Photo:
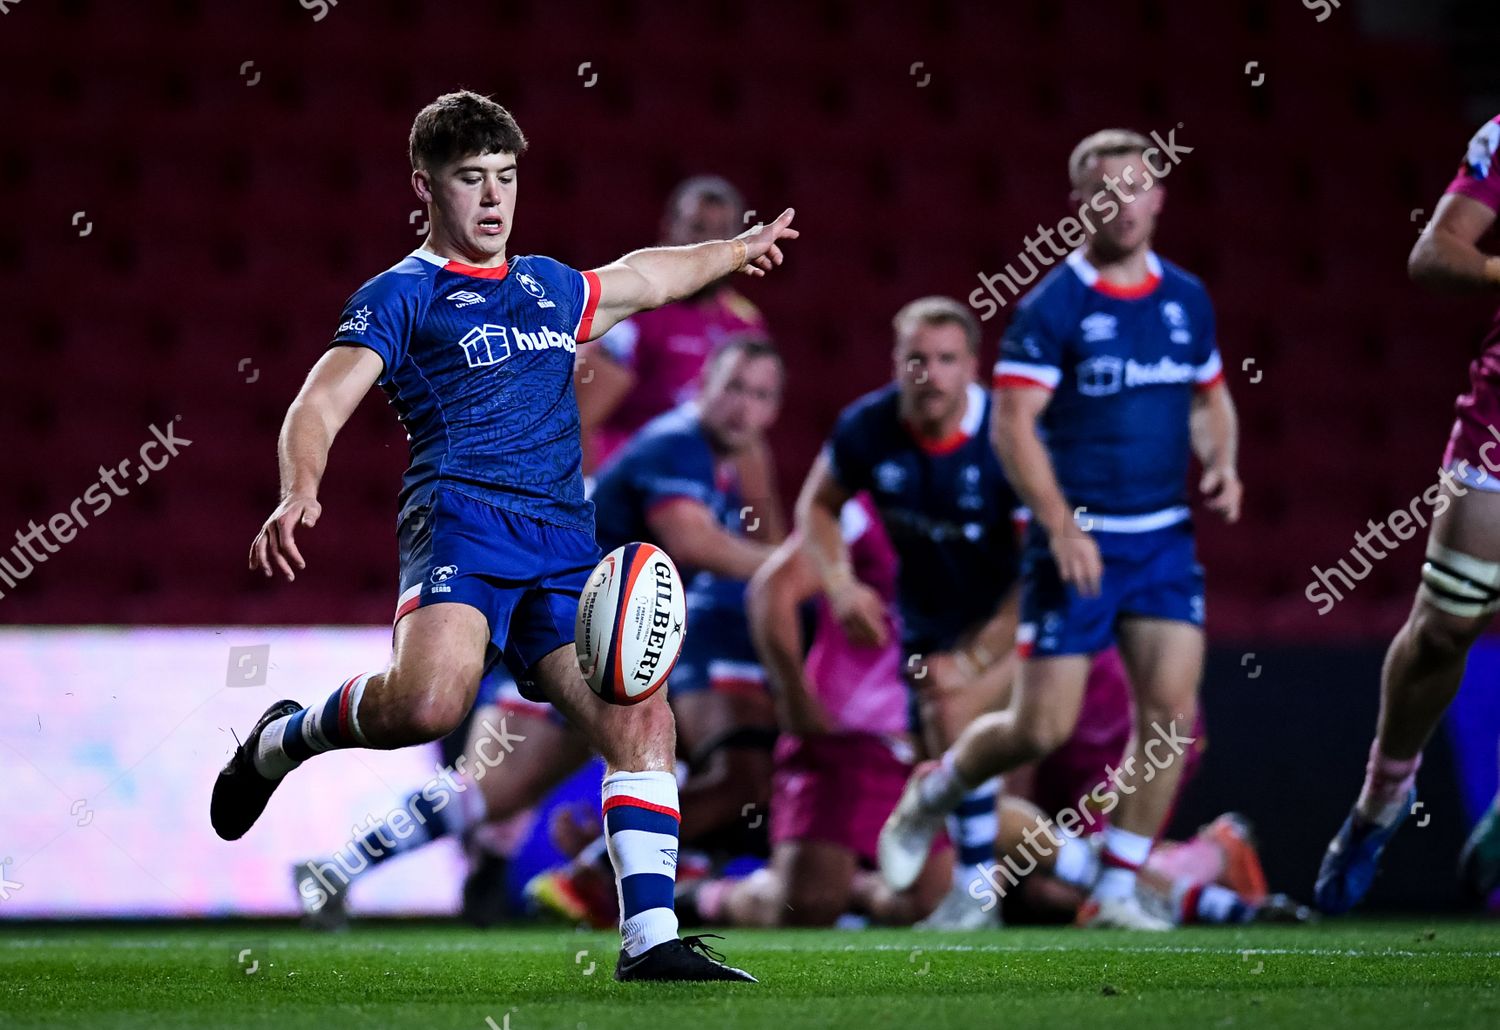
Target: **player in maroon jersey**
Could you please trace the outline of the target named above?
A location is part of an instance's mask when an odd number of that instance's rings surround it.
[[[1409,617],[1390,645],[1383,670],[1380,712],[1362,789],[1349,816],[1330,844],[1319,871],[1315,899],[1321,910],[1336,915],[1356,906],[1372,885],[1382,850],[1416,803],[1415,776],[1426,744],[1460,685],[1469,649],[1500,608],[1500,358],[1500,315],[1497,311],[1479,356],[1470,364],[1470,391],[1460,396],[1439,479],[1421,495],[1433,514],[1419,590]],[[1478,244],[1495,223],[1500,206],[1500,170],[1494,165],[1500,144],[1500,116],[1475,133],[1457,173],[1410,254],[1407,267],[1413,282],[1440,291],[1500,291],[1500,257],[1480,251]],[[1470,892],[1486,894],[1500,882],[1500,813],[1493,804],[1464,849],[1460,872]],[[1308,600],[1319,601],[1317,584],[1308,588]]]

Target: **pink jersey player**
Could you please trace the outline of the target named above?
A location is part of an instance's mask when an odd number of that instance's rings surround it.
[[[633,384],[594,431],[593,458],[597,467],[602,466],[611,454],[650,419],[696,396],[699,377],[707,357],[721,342],[744,335],[765,336],[767,327],[758,309],[734,289],[723,285],[707,294],[643,313],[619,323],[598,341],[601,351],[633,376]]]
[[[1469,487],[1492,491],[1500,490],[1500,438],[1493,427],[1500,425],[1500,310],[1497,310],[1488,331],[1483,339],[1481,352],[1469,366],[1471,389],[1458,398],[1455,405],[1456,416],[1443,461],[1444,467],[1454,469],[1457,478]],[[1500,212],[1500,168],[1496,168],[1497,153],[1500,149],[1500,115],[1482,127],[1471,140],[1464,160],[1444,193],[1465,196],[1496,212]]]
[[[777,743],[773,784],[771,835],[773,845],[788,840],[821,840],[846,847],[867,862],[873,862],[878,831],[898,798],[910,768],[911,751],[903,738],[908,726],[908,689],[903,678],[895,604],[897,557],[868,495],[860,494],[843,507],[840,521],[854,573],[886,600],[890,632],[884,648],[859,647],[849,640],[821,595],[816,602],[816,631],[804,666],[807,679],[832,724],[832,733],[807,736],[783,735]]]

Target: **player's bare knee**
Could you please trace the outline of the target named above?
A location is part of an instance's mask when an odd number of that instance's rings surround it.
[[[675,721],[667,702],[658,694],[635,706],[613,710],[608,728],[595,743],[608,763],[615,768],[636,771],[669,771],[675,766]]]
[[[1436,662],[1462,658],[1492,619],[1492,615],[1464,616],[1441,610],[1428,602],[1416,605],[1409,621],[1408,634],[1420,657]]]

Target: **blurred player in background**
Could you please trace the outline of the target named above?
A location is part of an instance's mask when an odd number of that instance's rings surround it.
[[[1101,222],[1071,220],[1085,242],[1027,294],[1005,336],[995,378],[995,444],[1011,481],[1033,515],[1024,561],[1021,640],[1027,653],[1011,709],[976,720],[938,766],[918,772],[887,828],[893,866],[909,868],[934,830],[934,816],[955,806],[973,786],[1048,754],[1069,737],[1077,722],[1093,657],[1117,640],[1135,693],[1135,727],[1124,768],[1135,788],[1124,794],[1104,835],[1101,874],[1079,919],[1086,925],[1162,930],[1171,923],[1144,911],[1136,892],[1136,871],[1145,863],[1174,798],[1183,762],[1156,767],[1158,744],[1180,750],[1195,719],[1204,648],[1202,568],[1197,564],[1185,485],[1192,450],[1205,467],[1200,484],[1211,508],[1232,522],[1239,516],[1241,489],[1236,469],[1237,427],[1216,344],[1212,304],[1198,279],[1155,256],[1150,245],[1165,192],[1152,173],[1150,141],[1137,133],[1110,129],[1082,140],[1069,158],[1070,181],[1079,211],[1100,210]]]
[[[487,98],[465,91],[442,96],[418,114],[410,136],[413,190],[427,206],[431,231],[421,247],[355,291],[332,342],[288,411],[280,441],[282,499],[251,546],[250,567],[292,578],[305,564],[293,536],[319,520],[318,490],[333,439],[370,387],[380,382],[409,433],[413,459],[401,493],[399,594],[392,656],[387,670],[352,677],[319,704],[275,703],[252,728],[215,781],[209,816],[222,839],[237,840],[254,824],[285,775],[316,754],[341,748],[398,748],[443,737],[469,712],[485,668],[501,658],[528,697],[554,705],[605,760],[604,803],[612,859],[623,884],[622,945],[615,976],[625,980],[751,980],[750,975],[713,960],[701,939],[679,939],[672,895],[677,832],[674,728],[664,699],[626,707],[603,704],[583,680],[572,645],[578,597],[599,556],[582,478],[578,412],[573,389],[575,341],[592,339],[629,315],[688,295],[738,269],[761,275],[781,261],[778,239],[795,238],[790,209],[764,229],[697,246],[640,250],[584,274],[541,256],[506,258],[517,197],[517,161],[527,142],[507,110]]]
[[[1252,922],[1310,922],[1314,913],[1282,894],[1269,894],[1249,823],[1236,813],[1225,813],[1203,827],[1188,841],[1158,841],[1140,872],[1141,894],[1150,912],[1175,925],[1234,925]],[[1089,895],[1102,872],[1102,834],[1080,837],[1061,827],[1040,807],[1008,793],[1002,800],[994,872],[987,882],[972,888],[990,904],[1003,900],[1006,923],[1050,923],[1075,920],[1086,911]]]
[[[1326,914],[1344,913],[1359,903],[1373,883],[1383,849],[1416,804],[1415,778],[1424,748],[1460,686],[1469,649],[1500,609],[1500,374],[1500,314],[1496,313],[1480,354],[1470,365],[1470,391],[1457,398],[1455,420],[1443,459],[1444,477],[1422,495],[1433,514],[1420,586],[1410,614],[1388,649],[1383,670],[1380,711],[1362,788],[1350,814],[1329,845],[1318,874],[1315,901]],[[1494,224],[1500,205],[1500,169],[1496,168],[1500,123],[1499,116],[1484,125],[1471,140],[1464,160],[1410,254],[1407,268],[1414,282],[1438,291],[1495,291],[1500,288],[1500,259],[1477,248]],[[1460,881],[1471,896],[1483,899],[1500,885],[1500,800],[1498,796],[1471,833],[1460,858]]]
[[[1019,505],[988,442],[989,397],[977,383],[979,329],[972,311],[947,297],[925,297],[906,304],[894,317],[894,383],[857,400],[841,413],[828,443],[810,470],[797,504],[796,523],[830,609],[854,644],[884,647],[891,634],[879,593],[854,575],[840,526],[842,507],[859,491],[868,491],[899,556],[898,594],[902,628],[903,670],[913,687],[913,724],[928,754],[939,754],[975,716],[1004,704],[1013,675],[1018,549],[1012,523]],[[980,912],[965,886],[992,851],[995,827],[996,783],[975,781],[965,791],[949,829],[959,853],[949,894],[930,918],[934,927],[975,928],[993,923],[995,914]],[[894,890],[908,889],[926,864],[929,837]]]
[[[697,847],[714,847],[709,835],[723,834],[731,851],[743,845],[748,809],[765,810],[770,790],[771,754],[776,735],[775,714],[749,633],[745,605],[745,584],[771,553],[771,546],[748,536],[762,508],[747,505],[738,480],[738,460],[749,449],[761,447],[779,412],[785,373],[780,355],[765,341],[740,336],[719,345],[707,361],[700,396],[647,423],[600,472],[594,492],[598,540],[604,551],[640,539],[665,549],[682,571],[687,590],[685,644],[665,691],[678,727],[679,750],[689,772],[679,792],[683,840]],[[600,846],[586,847],[568,868],[539,876],[526,888],[534,900],[563,915],[598,922],[598,900],[614,892],[598,889],[612,880]]]
[[[576,382],[583,431],[586,475],[601,469],[621,446],[651,419],[692,399],[697,393],[705,364],[717,345],[739,337],[765,339],[768,331],[762,313],[724,278],[679,301],[625,318],[597,341],[579,346]],[[741,193],[729,182],[719,176],[699,175],[681,182],[669,196],[659,232],[664,246],[687,246],[734,235],[744,229],[745,207]],[[773,544],[785,537],[785,525],[777,495],[773,458],[763,439],[736,458],[743,497],[766,510],[752,536]]]
[[[856,644],[843,630],[820,591],[820,580],[797,537],[779,547],[750,583],[750,628],[771,681],[783,734],[777,743],[770,814],[772,854],[769,866],[742,878],[702,880],[679,887],[679,906],[686,922],[755,926],[829,926],[847,911],[861,912],[877,922],[906,925],[928,914],[951,883],[949,855],[934,852],[913,888],[900,894],[888,890],[873,872],[879,828],[896,803],[909,772],[908,703],[895,609],[898,560],[869,495],[861,494],[845,503],[839,521],[853,575],[882,598],[887,634],[883,645]],[[817,599],[812,646],[804,652],[800,606]]]

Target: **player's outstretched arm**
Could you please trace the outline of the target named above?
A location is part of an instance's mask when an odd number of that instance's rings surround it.
[[[1009,481],[1047,533],[1051,549],[1062,581],[1074,584],[1086,596],[1097,596],[1102,575],[1102,563],[1096,543],[1076,526],[1071,509],[1059,486],[1051,460],[1038,431],[1038,419],[1050,400],[1051,392],[1043,387],[1006,387],[995,390],[991,431],[993,444]]]
[[[1237,471],[1238,423],[1237,413],[1225,381],[1221,380],[1212,386],[1198,391],[1195,395],[1191,418],[1191,434],[1194,450],[1204,468],[1199,487],[1207,499],[1207,505],[1230,523],[1236,522],[1240,514],[1243,490]]]
[[[316,496],[334,437],[381,374],[384,362],[373,350],[355,346],[331,347],[315,365],[285,416],[279,441],[281,501],[263,525],[250,550],[249,567],[270,576],[278,569],[290,581],[295,579],[294,569],[307,567],[293,538],[297,526],[313,527],[322,513]]]
[[[795,516],[796,528],[802,539],[802,547],[814,570],[823,591],[838,620],[851,641],[862,646],[884,646],[887,638],[884,602],[875,590],[855,577],[840,523],[841,509],[852,495],[838,482],[825,450],[814,462],[797,501]]]
[[[640,311],[656,308],[690,295],[735,271],[759,277],[782,263],[781,241],[798,238],[799,232],[789,227],[795,212],[788,207],[773,223],[755,226],[731,240],[711,241],[690,246],[646,248],[628,254],[614,263],[595,270],[600,284],[600,298],[588,339],[596,339],[621,320]]]
[[[1476,246],[1495,222],[1496,212],[1478,200],[1459,194],[1448,194],[1441,199],[1432,220],[1419,237],[1408,258],[1408,274],[1413,281],[1429,288],[1454,290],[1493,289],[1500,288],[1500,257],[1487,255]]]
[[[771,548],[765,544],[731,533],[723,528],[705,504],[687,497],[672,499],[653,508],[647,516],[647,524],[653,536],[677,564],[710,572],[731,580],[748,580],[770,554]]]
[[[804,651],[799,606],[818,592],[819,581],[796,536],[778,546],[750,581],[746,594],[749,626],[752,640],[770,679],[779,723],[784,731],[803,736],[833,731],[832,719],[807,682],[803,661]]]

